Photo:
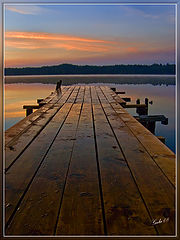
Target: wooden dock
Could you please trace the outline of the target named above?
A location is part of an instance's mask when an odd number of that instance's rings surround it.
[[[129,236],[144,235],[175,235],[175,166],[175,154],[168,148],[155,136],[126,111],[119,103],[123,99],[108,87],[104,86],[68,86],[62,88],[62,93],[56,91],[43,100],[44,105],[5,132],[5,231],[6,236],[16,235],[88,235],[92,236],[105,235]]]

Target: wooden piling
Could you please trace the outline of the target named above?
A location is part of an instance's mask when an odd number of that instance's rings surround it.
[[[111,88],[111,90],[115,92],[116,90],[116,88]]]
[[[119,94],[125,94],[127,92],[123,91],[117,91],[114,93]]]
[[[39,104],[40,103],[45,99],[37,99],[37,103]]]
[[[123,97],[122,99],[127,102],[131,102],[131,98],[129,97]]]
[[[33,109],[32,108],[28,108],[27,110],[26,108],[26,116],[29,116],[32,112],[33,114]]]
[[[136,109],[136,113],[138,113],[140,115],[147,115],[148,113],[148,100],[146,97],[145,102],[145,106],[140,107]],[[140,99],[137,99],[136,102],[138,104],[140,104]]]
[[[32,112],[33,114],[33,109],[38,109],[41,107],[38,105],[23,105],[23,109],[26,109],[26,116],[29,116]]]
[[[123,107],[126,108],[133,108],[142,109],[146,107],[146,105],[144,104],[127,104]]]

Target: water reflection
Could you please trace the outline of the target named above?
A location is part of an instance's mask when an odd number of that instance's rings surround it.
[[[168,119],[168,125],[163,125],[159,122],[156,122],[156,127],[155,134],[158,136],[162,136],[166,138],[166,144],[171,150],[175,152],[175,85],[164,86],[166,85],[158,86],[154,86],[150,84],[137,85],[117,84],[108,84],[104,84],[114,88],[115,86],[118,91],[124,91],[127,93],[119,96],[122,96],[130,97],[132,103],[135,103],[138,97],[143,104],[146,97],[151,101],[153,101],[153,105],[149,105],[149,115],[165,115]],[[25,110],[21,109],[23,105],[37,104],[36,100],[39,98],[44,98],[48,96],[52,91],[54,91],[56,86],[53,84],[5,84],[5,129],[7,129],[16,123],[20,120],[25,117]],[[134,109],[126,109],[133,115],[137,115],[136,110]]]
[[[166,141],[166,145],[173,151],[175,152],[175,86],[154,86],[149,84],[139,85],[118,85],[117,83],[116,87],[118,91],[122,90],[122,91],[126,90],[126,95],[127,97],[131,97],[131,101],[134,102],[139,98],[141,101],[141,103],[144,103],[144,99],[147,97],[151,102],[152,99],[153,103],[154,104],[150,105],[149,104],[148,114],[151,115],[166,115],[164,116],[168,118],[168,125],[163,125],[159,122],[156,122],[155,135],[157,136],[161,136],[165,137]],[[137,115],[135,109],[126,109],[133,115]]]
[[[5,123],[5,130],[7,129],[22,119],[26,116],[26,111],[21,107],[25,105],[37,104],[37,99],[40,98],[44,98],[48,96],[51,92],[55,90],[55,85],[53,84],[5,84],[4,89],[5,101],[4,99],[5,105],[4,111]]]

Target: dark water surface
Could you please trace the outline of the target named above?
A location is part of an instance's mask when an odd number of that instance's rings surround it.
[[[99,83],[93,83],[93,85],[100,85],[104,84],[112,87],[116,87],[117,90],[125,91],[127,93],[121,96],[131,97],[132,103],[135,103],[136,99],[139,98],[143,104],[146,97],[153,101],[153,105],[149,105],[149,115],[165,115],[168,119],[168,125],[163,125],[159,122],[156,122],[156,127],[155,134],[158,136],[162,136],[166,138],[166,144],[171,150],[175,152],[175,85],[138,84],[124,84],[106,83],[108,82],[102,83],[103,76],[99,78]],[[48,96],[51,92],[55,90],[55,84],[51,84],[31,83],[27,84],[21,83],[17,83],[13,84],[5,84],[4,90],[5,101],[4,99],[5,106],[4,110],[5,130],[7,129],[25,117],[25,110],[22,109],[22,106],[28,104],[36,104],[36,100],[39,98],[44,98]],[[133,115],[137,115],[134,109],[126,109]],[[83,84],[82,75],[80,76],[79,81],[80,82],[76,81],[77,84]],[[52,75],[51,78],[55,83],[58,80],[56,75],[56,81]],[[34,75],[31,80],[33,79],[33,82],[36,77]],[[84,84],[88,84],[85,80]],[[160,75],[159,79],[163,77]],[[142,76],[138,78],[144,78]],[[154,78],[151,76],[151,80]],[[112,77],[111,80],[112,83]]]
[[[175,76],[173,75],[148,75],[118,74],[114,74],[108,75],[104,74],[98,75],[99,74],[94,75],[90,75],[86,74],[87,75],[41,75],[27,76],[29,75],[23,76],[9,76],[5,77],[5,83],[47,83],[54,84],[60,79],[62,80],[64,85],[69,85],[81,83],[89,84],[92,83],[106,83],[125,84],[147,84],[158,85],[162,84],[169,85],[175,85]]]

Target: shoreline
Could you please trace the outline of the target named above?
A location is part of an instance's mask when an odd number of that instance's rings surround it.
[[[54,77],[58,76],[69,77],[75,77],[73,76],[82,77],[90,76],[92,77],[103,76],[101,77],[110,76],[115,77],[120,76],[135,77],[133,76],[139,77],[137,76],[142,77],[140,76],[145,77],[176,77],[176,74],[55,74],[43,75],[40,74],[36,75],[4,75],[5,79],[7,77]]]
[[[142,84],[163,85],[176,85],[176,76],[174,75],[130,75],[132,74],[126,75],[122,75],[118,74],[118,75],[113,74],[115,75],[108,74],[110,75],[30,75],[12,76],[8,76],[4,77],[4,83],[8,84],[17,83],[37,83],[50,84],[54,84],[61,79],[63,81],[63,85],[82,84],[94,84],[99,83],[110,84],[114,83],[115,84]]]

